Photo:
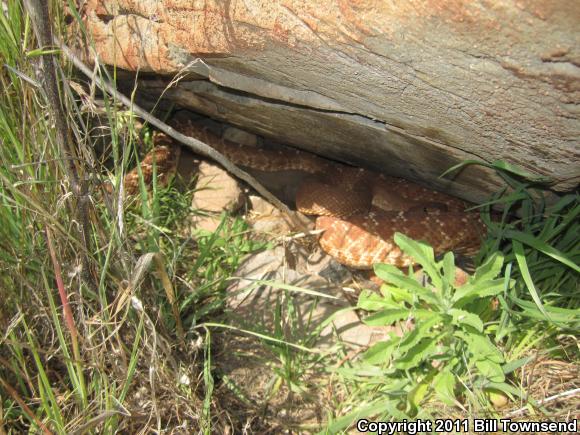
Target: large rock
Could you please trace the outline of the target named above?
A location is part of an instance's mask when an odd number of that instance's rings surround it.
[[[90,0],[84,11],[87,27],[95,39],[96,52],[103,63],[159,75],[140,80],[148,96],[159,96],[175,73],[188,72],[183,79],[168,89],[165,97],[199,112],[332,158],[367,166],[429,184],[471,200],[479,200],[496,189],[500,182],[491,170],[472,166],[462,172],[452,183],[437,177],[447,168],[467,158],[490,162],[500,159],[520,165],[532,173],[552,177],[554,190],[567,190],[576,187],[580,178],[580,118],[580,2],[567,0],[510,0],[470,1],[412,0],[399,2],[326,0],[248,0],[235,2],[168,0],[154,1]]]

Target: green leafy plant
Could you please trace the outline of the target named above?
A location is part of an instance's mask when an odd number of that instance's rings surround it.
[[[479,206],[484,210],[483,217],[488,228],[488,237],[483,246],[479,258],[486,258],[492,253],[499,250],[505,255],[506,274],[510,274],[516,283],[506,295],[499,298],[503,309],[501,323],[502,327],[498,329],[498,338],[521,328],[521,321],[527,319],[532,320],[532,325],[540,321],[549,322],[561,330],[576,331],[580,325],[578,286],[580,274],[580,220],[580,197],[576,191],[558,197],[546,190],[551,181],[545,177],[539,177],[505,161],[496,161],[490,164],[469,160],[450,168],[445,174],[458,170],[468,165],[479,165],[494,169],[505,182],[505,187],[486,203]],[[502,208],[501,218],[491,219],[490,206]],[[520,327],[510,328],[509,324],[519,323]]]
[[[401,234],[396,234],[395,241],[405,253],[413,257],[422,268],[428,279],[428,284],[422,285],[410,271],[408,275],[391,265],[380,264],[375,266],[375,274],[384,281],[380,294],[369,291],[361,292],[357,307],[373,313],[363,320],[369,326],[389,326],[396,322],[402,322],[403,333],[401,337],[392,332],[389,340],[376,343],[363,354],[361,363],[371,375],[381,373],[375,380],[384,386],[387,392],[397,402],[397,408],[410,416],[415,416],[422,401],[434,393],[438,399],[449,405],[458,405],[457,395],[467,390],[476,391],[494,390],[511,391],[510,386],[505,383],[505,361],[502,351],[488,338],[493,311],[490,307],[493,297],[506,292],[513,284],[511,280],[500,277],[505,258],[499,252],[490,256],[462,286],[455,283],[456,270],[453,252],[447,252],[441,261],[436,261],[433,249],[425,243],[414,241]]]

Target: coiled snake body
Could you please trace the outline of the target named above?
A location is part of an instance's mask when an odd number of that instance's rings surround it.
[[[201,140],[216,149],[237,165],[265,171],[297,170],[309,174],[296,193],[296,208],[303,213],[318,216],[315,227],[324,231],[319,241],[322,248],[342,264],[359,269],[369,269],[376,263],[386,263],[401,267],[412,265],[412,259],[403,253],[394,242],[395,233],[400,232],[416,240],[425,241],[433,247],[436,254],[453,251],[472,256],[478,249],[485,228],[477,212],[464,212],[467,204],[461,200],[403,179],[389,177],[366,170],[328,161],[311,154],[293,149],[277,150],[262,147],[258,148],[230,142],[202,127],[189,122],[175,126],[183,133]],[[170,153],[157,152],[157,158],[162,157]]]

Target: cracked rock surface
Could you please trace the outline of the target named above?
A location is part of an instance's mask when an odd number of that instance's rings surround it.
[[[566,0],[473,2],[468,0],[395,2],[324,0],[315,3],[296,0],[256,0],[240,2],[203,1],[199,2],[174,1],[90,0],[82,11],[101,62],[128,70],[157,73],[141,78],[141,99],[155,101],[176,73],[186,71],[188,75],[166,91],[164,98],[209,116],[334,159],[365,166],[423,183],[471,201],[482,200],[501,184],[492,170],[470,165],[452,180],[438,178],[441,173],[463,160],[504,161],[517,164],[533,174],[551,177],[554,191],[574,190],[580,178],[580,25],[580,4]]]

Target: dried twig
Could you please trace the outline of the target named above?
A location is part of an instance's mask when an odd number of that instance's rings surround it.
[[[288,207],[264,187],[253,177],[235,165],[223,155],[205,143],[201,141],[183,134],[179,132],[172,127],[163,122],[122,94],[113,86],[104,79],[94,81],[102,91],[106,92],[131,110],[138,116],[172,138],[189,147],[196,153],[212,159],[221,165],[229,172],[238,178],[246,182],[267,200],[284,213],[288,215],[294,224],[299,228],[304,228],[304,224],[300,220],[295,212],[291,211]],[[92,70],[80,60],[72,50],[62,42],[55,39],[55,44],[60,47],[65,56],[71,60],[75,66],[89,78],[94,80],[94,75]]]
[[[78,334],[74,319],[62,277],[61,267],[56,257],[56,253],[52,241],[51,233],[47,225],[45,230],[46,234],[47,245],[53,265],[57,287],[61,301],[63,312],[63,317],[72,339],[73,345],[74,347],[78,339]],[[74,358],[78,358],[76,354]]]
[[[47,435],[51,435],[52,433],[35,414],[33,411],[20,396],[16,390],[9,384],[0,377],[0,384],[11,397],[18,403],[21,408],[27,415],[36,424],[43,434]]]
[[[54,269],[57,286],[63,309],[63,317],[70,334],[74,358],[74,362],[77,368],[79,380],[82,386],[82,389],[85,390],[85,382],[82,370],[80,349],[79,345],[78,334],[74,319],[62,278],[62,274],[60,264],[57,259],[55,250],[52,241],[51,233],[47,225],[45,232],[46,232],[46,236],[47,244]]]
[[[64,103],[61,99],[57,83],[57,65],[53,54],[48,52],[41,55],[36,70],[36,77],[46,97],[49,111],[54,119],[56,140],[65,167],[66,175],[71,187],[75,201],[72,205],[73,215],[80,224],[79,231],[85,249],[81,256],[83,281],[92,288],[96,288],[89,271],[90,233],[90,225],[88,217],[88,195],[86,181],[79,176],[80,160],[76,159],[75,146],[67,120],[64,108]],[[25,0],[24,3],[31,20],[39,48],[49,48],[52,44],[53,38],[48,7],[48,2],[40,0]]]
[[[577,388],[559,393],[538,401],[533,405],[540,406],[548,403],[553,401],[558,400],[569,397],[574,397],[580,395],[580,388]],[[510,412],[504,417],[513,417],[520,414],[524,414],[530,410],[526,407],[523,407],[516,410]]]

